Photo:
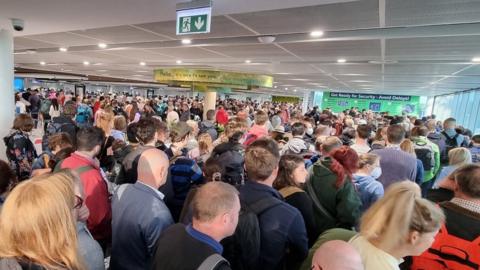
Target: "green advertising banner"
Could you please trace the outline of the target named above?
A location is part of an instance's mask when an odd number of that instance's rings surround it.
[[[389,112],[390,115],[400,115],[404,113],[411,115],[420,115],[420,96],[388,95],[370,94],[350,93],[328,92],[324,92],[322,102],[322,109],[329,108],[334,112],[340,112],[346,109],[350,109],[352,107],[357,107],[361,110],[371,110],[375,112]]]

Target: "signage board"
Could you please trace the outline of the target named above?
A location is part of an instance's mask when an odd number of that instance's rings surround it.
[[[392,95],[373,94],[351,93],[329,92],[323,92],[322,109],[330,108],[335,112],[340,112],[344,110],[349,109],[352,107],[357,107],[361,110],[370,110],[376,112],[388,112],[392,115],[400,115],[403,113],[411,115],[419,115],[420,111],[420,96]]]
[[[211,24],[211,7],[202,7],[202,8],[179,10],[177,11],[176,30],[176,34],[179,35],[195,34],[208,33],[210,32]]]

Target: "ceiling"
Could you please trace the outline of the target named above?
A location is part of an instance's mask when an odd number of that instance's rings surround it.
[[[14,1],[0,0],[0,17],[18,17],[27,19],[25,32],[14,37],[16,67],[148,81],[153,81],[153,69],[164,67],[189,67],[269,74],[275,77],[276,87],[271,92],[302,94],[306,91],[331,89],[338,91],[376,92],[385,94],[436,95],[480,87],[480,66],[470,60],[480,56],[480,0],[370,0],[348,1],[322,0],[272,0],[214,1],[211,33],[201,35],[175,36],[175,0],[112,0],[92,1],[43,0],[41,6],[34,0]],[[257,36],[272,35],[276,37],[275,43],[267,44],[259,43]],[[325,34],[319,38],[311,38],[309,32],[321,29]],[[192,45],[182,45],[181,38],[192,38]],[[108,44],[107,49],[101,49],[96,45],[101,42]],[[67,47],[69,52],[59,52],[59,47]],[[346,59],[346,63],[337,63],[340,58]],[[90,65],[83,65],[86,60]]]

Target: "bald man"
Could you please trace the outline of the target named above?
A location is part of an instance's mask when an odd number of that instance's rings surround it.
[[[120,186],[116,191],[112,199],[112,250],[110,267],[115,270],[122,269],[136,270],[134,269],[151,269],[151,262],[157,240],[163,230],[173,224],[173,220],[170,212],[163,200],[165,196],[158,189],[165,184],[168,172],[169,163],[165,153],[155,148],[143,152],[140,157],[138,165],[138,178],[135,184],[125,184]]]
[[[362,270],[364,269],[361,258],[358,252],[348,243],[344,241],[338,240],[334,240],[325,243],[317,249],[312,260],[312,269],[317,270],[333,270],[337,269],[348,270]]]

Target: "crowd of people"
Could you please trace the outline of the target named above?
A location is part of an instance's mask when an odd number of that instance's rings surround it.
[[[480,269],[480,136],[458,125],[453,117],[438,122],[434,115],[421,118],[404,115],[397,116],[355,108],[335,113],[326,107],[322,112],[316,106],[303,114],[298,104],[217,99],[216,109],[205,110],[200,97],[155,97],[150,99],[122,95],[78,96],[60,91],[29,90],[15,95],[16,115],[11,131],[4,139],[7,160],[0,161],[0,269],[166,269],[222,269],[255,270],[338,269],[395,270]],[[29,136],[33,129],[42,130],[42,152],[38,153]]]

